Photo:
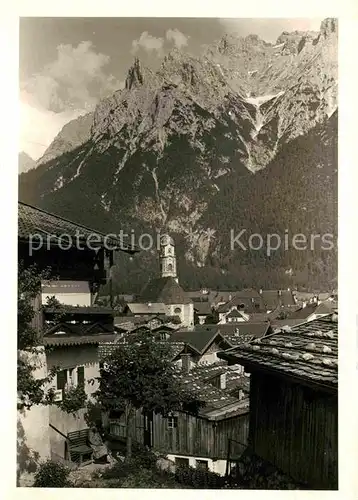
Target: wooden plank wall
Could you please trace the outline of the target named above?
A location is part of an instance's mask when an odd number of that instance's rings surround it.
[[[338,410],[337,397],[283,381],[277,378],[253,372],[251,376],[250,406],[251,410],[249,439],[255,453],[273,464],[300,483],[306,483],[313,488],[336,489],[338,482]]]
[[[216,437],[216,452],[218,457],[222,458],[227,457],[228,449],[228,439],[232,440],[230,447],[230,456],[232,460],[239,459],[248,443],[249,421],[249,413],[245,413],[244,415],[239,416],[217,422]]]
[[[227,459],[228,447],[228,439],[234,439],[237,443],[232,443],[231,447],[233,459],[237,455],[241,455],[244,446],[247,442],[249,423],[249,413],[217,422],[210,421],[206,419],[197,417],[184,413],[178,413],[178,427],[174,429],[168,429],[168,420],[160,415],[153,415],[153,432],[152,445],[155,450],[165,453],[193,456],[200,456],[221,459]],[[144,434],[143,432],[144,426],[143,416],[139,410],[136,416],[136,421],[133,423],[132,432],[133,439],[139,443],[143,444]],[[110,419],[110,435],[124,439],[126,435],[126,431],[123,417],[116,420]]]
[[[141,411],[137,411],[135,418],[132,422],[132,440],[140,444],[144,444],[144,419],[143,415]],[[116,438],[125,439],[126,437],[126,428],[124,416],[123,414],[120,419],[109,419],[109,429],[110,435]]]

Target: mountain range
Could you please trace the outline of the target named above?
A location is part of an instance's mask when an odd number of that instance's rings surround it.
[[[164,58],[160,68],[154,72],[136,59],[128,72],[124,88],[100,101],[93,112],[67,124],[54,140],[34,169],[19,176],[19,199],[106,232],[132,231],[138,236],[142,233],[169,232],[176,241],[180,279],[184,287],[193,288],[200,286],[228,288],[297,286],[307,288],[335,288],[337,273],[337,247],[328,250],[319,244],[323,235],[337,235],[337,151],[338,27],[336,19],[325,19],[319,32],[282,33],[274,45],[253,35],[243,38],[229,34],[206,48],[199,58],[175,49]],[[132,261],[119,255],[114,277],[119,291],[136,292],[147,280],[158,273],[157,252],[153,249],[143,252]],[[243,230],[246,238],[251,234],[259,233],[265,242],[267,234],[275,233],[291,241],[294,234],[303,233],[309,240],[311,234],[321,235],[308,250],[281,247],[269,255],[265,245],[259,250],[244,250],[231,239]]]

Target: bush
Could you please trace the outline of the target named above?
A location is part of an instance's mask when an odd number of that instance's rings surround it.
[[[119,461],[110,468],[104,471],[102,477],[105,479],[119,479],[124,478],[130,475],[135,471],[141,469],[152,470],[156,471],[156,465],[158,458],[154,453],[147,449],[134,445],[134,451],[135,455],[129,460],[128,459],[123,462]]]
[[[74,414],[81,409],[86,407],[87,399],[86,395],[85,390],[82,386],[77,386],[75,387],[71,387],[66,390],[63,398],[61,402],[56,403],[63,411],[70,414]]]
[[[134,462],[138,465],[136,466],[142,467],[148,469],[156,469],[156,466],[158,458],[151,450],[144,448],[140,448],[135,452],[136,454],[134,460]]]
[[[160,488],[161,484],[158,480],[154,471],[148,469],[142,468],[143,469],[132,470],[132,473],[127,476],[124,480],[121,485],[122,488]]]
[[[223,488],[224,484],[224,478],[218,474],[207,470],[196,469],[192,467],[180,466],[176,467],[175,474],[175,480],[180,483],[196,489],[219,489]]]
[[[108,480],[116,479],[121,480],[125,478],[133,472],[134,464],[135,460],[127,460],[123,462],[121,461],[116,462],[113,466],[103,471],[102,476],[103,479]]]
[[[62,464],[48,460],[40,465],[35,475],[34,487],[48,487],[52,488],[61,487],[73,487],[72,483],[69,481],[68,477],[70,473],[70,469]]]

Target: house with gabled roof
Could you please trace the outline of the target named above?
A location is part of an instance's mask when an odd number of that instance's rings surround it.
[[[261,296],[258,292],[252,289],[238,291],[229,301],[225,303],[220,305],[217,309],[219,316],[219,321],[225,321],[225,316],[234,308],[247,316],[251,313],[255,313],[266,312],[266,308]]]
[[[179,330],[172,333],[167,342],[181,342],[185,345],[188,345],[192,350],[189,357],[190,366],[194,366],[198,364],[210,364],[218,361],[217,352],[231,347],[231,345],[217,330],[217,328],[210,328],[211,325],[204,325],[201,327],[197,326],[194,330]],[[178,357],[177,363],[180,367],[182,364],[182,359]]]
[[[136,248],[127,245],[121,239],[114,236],[108,237],[102,233],[26,204],[18,203],[18,257],[25,268],[35,264],[39,270],[49,269],[50,275],[33,303],[35,315],[32,325],[37,331],[39,343],[34,360],[39,367],[34,376],[40,378],[46,377],[52,368],[57,367],[57,372],[48,388],[55,392],[55,404],[49,406],[35,405],[31,409],[18,411],[18,470],[19,476],[26,471],[28,456],[30,452],[37,455],[40,460],[51,458],[61,460],[68,459],[77,460],[79,455],[71,455],[68,445],[68,436],[70,432],[83,430],[87,428],[84,416],[84,409],[78,409],[73,415],[64,411],[62,406],[72,389],[82,389],[88,399],[96,389],[96,384],[92,382],[99,374],[98,346],[100,342],[109,341],[115,338],[116,329],[113,320],[113,311],[107,308],[97,307],[93,305],[98,288],[107,281],[114,258],[114,252],[123,251],[131,255],[137,252]],[[19,351],[20,356],[27,356],[27,352]],[[47,299],[54,298],[50,303],[46,307]],[[67,245],[62,245],[65,236]]]
[[[273,331],[271,323],[267,321],[265,322],[253,322],[250,321],[246,322],[242,322],[237,325],[231,324],[217,325],[217,331],[233,346],[242,344],[255,339],[261,338],[273,333]]]
[[[228,350],[218,354],[219,358],[233,364],[241,364],[250,375],[250,417],[248,447],[246,451],[245,462],[235,469],[241,476],[249,474],[247,470],[256,471],[259,463],[261,478],[265,469],[269,485],[271,472],[283,473],[301,488],[334,490],[338,488],[338,314],[333,314],[291,328],[287,327],[275,333]],[[262,480],[261,488],[266,486]]]
[[[218,324],[236,323],[249,321],[250,316],[247,314],[242,310],[238,310],[237,306],[231,306],[229,310],[226,312],[219,312],[219,319]]]
[[[287,316],[287,320],[300,320],[304,322],[310,321],[330,315],[336,309],[336,305],[330,301],[319,302],[314,302],[310,303],[293,312]]]

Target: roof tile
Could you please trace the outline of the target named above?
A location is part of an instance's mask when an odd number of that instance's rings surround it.
[[[100,232],[82,225],[63,218],[32,206],[18,202],[18,238],[21,240],[28,240],[30,235],[51,235],[51,244],[57,245],[59,237],[65,235],[73,238],[82,237],[85,239],[92,235],[91,244],[93,246],[98,242],[93,239],[93,234],[99,237],[98,247],[102,247],[106,244],[107,249],[120,250],[130,253],[138,251],[135,247],[131,247],[127,245],[119,238],[105,238],[104,234]],[[77,238],[74,242],[74,246],[77,242]]]
[[[281,331],[218,354],[222,358],[246,365],[256,365],[263,369],[275,370],[283,375],[293,375],[309,381],[337,387],[338,379],[338,321],[333,316],[326,318],[322,318],[290,328]]]

